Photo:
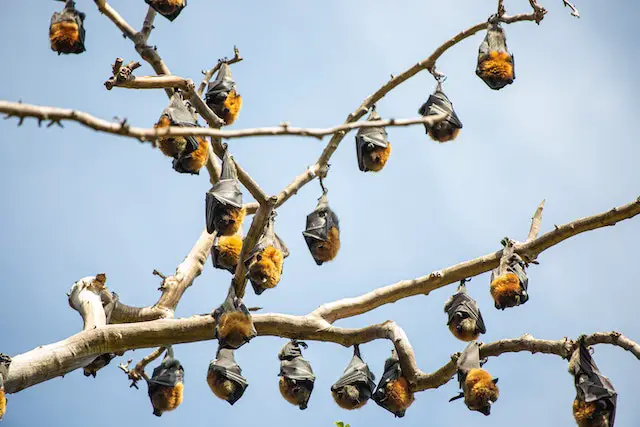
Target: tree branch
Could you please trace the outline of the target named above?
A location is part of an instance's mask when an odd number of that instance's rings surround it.
[[[526,241],[530,241],[534,239],[538,236],[540,230],[543,210],[544,208],[545,201],[544,198],[536,210],[532,218],[532,221],[529,233]]]
[[[580,18],[580,14],[578,10],[572,3],[567,0],[563,0],[563,3],[565,7],[569,7],[571,10],[571,15],[577,18]]]
[[[456,283],[465,278],[472,277],[489,271],[498,266],[502,254],[500,250],[432,273],[416,279],[402,281],[392,285],[382,287],[358,297],[345,299],[320,306],[314,313],[332,323],[339,319],[351,317],[365,313],[386,304],[395,302],[401,299],[420,294],[427,294],[432,291],[452,283]],[[571,237],[590,230],[613,225],[620,221],[634,217],[640,213],[640,197],[636,201],[599,214],[573,221],[561,226],[533,240],[515,244],[515,252],[530,262],[535,260],[541,252]]]

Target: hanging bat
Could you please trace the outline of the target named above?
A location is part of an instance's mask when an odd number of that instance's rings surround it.
[[[431,126],[425,124],[426,133],[435,141],[442,143],[454,140],[458,135],[463,126],[456,113],[451,102],[442,90],[441,82],[438,82],[435,92],[429,96],[428,100],[420,107],[418,113],[423,116],[429,116],[438,115],[443,113],[447,114],[445,119]]]
[[[490,291],[495,303],[496,308],[502,310],[506,308],[517,306],[526,303],[529,298],[527,291],[528,285],[528,279],[525,270],[527,266],[520,256],[514,252],[513,242],[508,239],[504,239],[502,243],[504,247],[499,267],[492,271],[491,278]]]
[[[51,49],[59,54],[79,54],[85,51],[84,40],[85,42],[85,31],[83,24],[85,18],[85,14],[76,10],[74,0],[57,0],[66,2],[62,12],[54,12],[50,21],[49,36]]]
[[[498,90],[515,81],[514,58],[507,48],[505,32],[498,21],[492,22],[488,23],[487,33],[479,48],[478,59],[476,73],[491,89]]]
[[[306,349],[308,344],[294,339],[283,347],[279,353],[278,357],[280,361],[279,384],[279,389],[281,394],[285,400],[293,405],[297,406],[302,410],[306,409],[314,386],[315,376],[309,362],[302,357],[300,346]]]
[[[573,414],[578,427],[613,427],[614,423],[617,401],[617,393],[609,379],[601,374],[591,355],[589,350],[584,341],[584,337],[580,338],[578,348],[571,357],[569,365],[569,371],[574,377],[576,397],[573,403]]]
[[[173,158],[173,167],[177,172],[184,173],[199,174],[199,170],[204,166],[208,159],[209,153],[209,145],[206,139],[202,137],[186,136],[188,137],[164,136],[159,136],[157,140],[157,145],[161,152],[167,156]],[[163,111],[160,118],[153,128],[159,129],[171,126],[188,127],[199,127],[196,118],[195,113],[189,104],[186,103],[180,93],[176,92],[172,95],[168,106]]]
[[[187,6],[187,0],[144,0],[150,6],[157,12],[166,18],[170,21],[175,20],[181,12],[183,8]]]
[[[240,228],[244,219],[246,210],[243,207],[243,201],[237,174],[237,170],[234,162],[228,151],[228,147],[225,143],[225,152],[223,156],[221,174],[220,180],[215,184],[211,188],[206,194],[206,225],[208,233],[212,234],[215,230],[218,236],[231,236],[237,232]]]
[[[147,380],[148,386],[148,392],[152,405],[154,409],[153,414],[159,417],[165,412],[174,410],[181,404],[183,399],[184,379],[184,369],[178,360],[174,358],[172,347],[168,347],[167,351],[163,360],[159,366],[154,369],[151,379]]]
[[[96,376],[98,371],[108,365],[110,361],[118,355],[114,353],[107,353],[99,356],[95,359],[88,365],[83,368],[83,373],[85,377],[92,376],[94,379]]]
[[[403,375],[396,352],[392,349],[392,356],[385,361],[384,373],[373,395],[373,400],[380,406],[393,413],[397,417],[403,417],[406,411],[414,401],[414,392],[411,391],[409,383]]]
[[[218,340],[220,348],[237,349],[258,335],[249,312],[241,298],[237,297],[233,286],[231,286],[227,297],[221,306],[212,313],[215,320],[215,336]]]
[[[289,252],[285,244],[274,231],[274,221],[275,215],[272,215],[267,224],[256,246],[251,250],[245,263],[251,283],[255,293],[259,295],[267,289],[274,288],[279,283],[283,270],[283,259],[289,256]]]
[[[241,375],[242,371],[239,365],[236,363],[233,350],[224,348],[219,348],[215,359],[210,362],[207,375],[207,382],[214,395],[232,405],[240,399],[248,385],[247,380]]]
[[[472,341],[477,339],[480,334],[486,333],[486,328],[481,313],[475,300],[468,295],[465,284],[467,280],[462,280],[456,293],[449,298],[445,304],[444,310],[448,315],[447,325],[452,334],[457,338],[463,341]]]
[[[226,63],[222,63],[219,70],[215,81],[209,83],[205,97],[206,103],[214,112],[217,116],[224,120],[226,125],[230,125],[236,120],[242,105],[242,97],[237,93],[236,84],[232,77],[230,66]]]
[[[387,133],[384,127],[367,127],[359,129],[355,137],[357,157],[359,170],[365,172],[372,171],[377,172],[383,169],[391,153],[391,145],[387,138]],[[374,106],[367,120],[372,121],[382,120]]]
[[[331,387],[332,396],[338,405],[343,409],[352,410],[363,407],[371,397],[376,384],[374,374],[370,371],[368,366],[363,360],[360,353],[359,344],[354,345],[354,354],[342,377],[334,384]]]
[[[4,382],[8,375],[8,371],[11,360],[9,356],[0,353],[0,419],[1,421],[6,412],[7,400],[5,395]]]
[[[238,263],[243,242],[240,228],[237,233],[231,236],[226,236],[216,237],[211,251],[213,267],[226,270],[234,274]]]
[[[481,363],[479,357],[479,345],[477,341],[471,342],[460,356],[457,363],[458,379],[462,392],[449,400],[451,402],[460,398],[464,397],[464,401],[469,410],[480,412],[486,416],[490,415],[491,405],[499,398],[499,390],[497,386],[498,378],[493,379],[489,373],[481,368]]]
[[[323,194],[319,199],[316,209],[307,216],[306,223],[306,229],[302,233],[313,258],[317,265],[321,265],[325,262],[331,261],[336,257],[340,247],[340,235],[339,220],[337,216],[331,209],[328,204],[327,194]]]

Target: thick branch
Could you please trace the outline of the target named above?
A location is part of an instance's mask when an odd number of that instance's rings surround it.
[[[84,330],[88,330],[107,325],[107,319],[101,298],[100,293],[106,289],[105,283],[107,278],[103,273],[96,276],[91,276],[80,279],[73,285],[69,293],[68,298],[69,305],[81,315],[84,325]]]
[[[331,323],[338,319],[350,317],[365,313],[386,304],[395,302],[401,299],[420,294],[427,294],[432,291],[452,283],[456,283],[465,278],[472,277],[489,271],[498,266],[502,250],[458,264],[416,279],[402,281],[395,284],[380,288],[358,297],[345,299],[320,306],[314,313],[326,319]],[[558,226],[553,230],[531,241],[516,244],[515,251],[529,261],[534,261],[541,252],[571,237],[590,230],[613,225],[620,221],[634,217],[640,213],[640,197],[635,201],[603,213],[573,221],[562,226]]]

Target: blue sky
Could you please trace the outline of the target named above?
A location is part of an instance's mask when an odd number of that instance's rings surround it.
[[[313,181],[278,211],[277,230],[291,251],[278,289],[247,297],[247,304],[265,306],[265,311],[304,314],[327,302],[421,275],[498,249],[501,237],[526,238],[531,214],[541,199],[547,198],[542,230],[631,201],[640,195],[637,138],[625,130],[640,115],[636,21],[640,8],[636,1],[577,2],[583,18],[572,18],[559,0],[546,0],[549,13],[542,24],[520,23],[506,27],[509,47],[516,57],[516,83],[496,93],[474,75],[477,48],[483,36],[479,34],[449,50],[437,65],[449,77],[444,87],[465,127],[456,141],[441,146],[429,140],[421,127],[388,129],[394,153],[380,174],[362,174],[357,168],[352,134],[347,136],[333,158],[328,182],[330,203],[342,222],[342,249],[336,261],[316,267],[301,236],[306,214],[314,208],[321,188]],[[14,355],[66,337],[82,329],[80,317],[68,307],[65,292],[80,277],[106,271],[109,286],[129,305],[147,305],[157,300],[159,283],[152,270],[171,273],[187,253],[204,226],[204,194],[209,186],[207,176],[178,175],[160,152],[134,140],[99,134],[69,122],[64,128],[39,129],[31,119],[18,129],[11,120],[0,122],[1,183],[0,259],[3,272],[0,351]],[[174,73],[200,82],[201,72],[238,46],[246,61],[232,67],[245,105],[233,129],[289,123],[298,126],[324,127],[338,124],[393,73],[399,73],[430,54],[440,43],[495,12],[495,0],[419,1],[232,2],[192,1],[173,24],[159,16],[151,40]],[[78,371],[10,396],[4,425],[17,427],[49,423],[79,426],[210,424],[241,426],[286,424],[327,426],[340,419],[356,427],[383,421],[409,426],[506,426],[571,425],[572,381],[560,357],[519,353],[491,359],[486,368],[500,380],[501,395],[489,418],[466,410],[462,402],[446,403],[457,391],[455,380],[437,390],[421,392],[403,420],[371,403],[354,413],[337,408],[328,391],[351,358],[351,349],[313,341],[305,354],[317,374],[316,389],[305,412],[286,403],[277,393],[278,351],[286,340],[259,337],[235,355],[251,385],[242,399],[232,407],[214,397],[204,382],[208,363],[215,353],[214,341],[178,346],[174,349],[186,369],[185,401],[178,410],[155,419],[145,390],[132,390],[115,362],[91,380]],[[635,299],[639,298],[635,267],[640,219],[573,238],[545,252],[530,270],[530,302],[502,313],[494,309],[488,290],[488,273],[473,279],[468,288],[481,305],[488,330],[485,342],[530,333],[539,338],[558,339],[596,331],[618,330],[638,341]],[[90,1],[78,0],[78,8],[86,13],[87,52],[78,56],[58,56],[49,49],[47,34],[50,14],[61,5],[50,1],[13,2],[4,9],[10,17],[0,29],[5,66],[0,68],[0,99],[84,110],[102,118],[125,117],[136,126],[152,126],[167,102],[163,91],[104,90],[114,58],[138,59],[132,46]],[[393,318],[407,331],[422,369],[432,372],[465,347],[447,332],[442,305],[455,288],[449,287],[337,323],[357,327]],[[316,160],[324,145],[314,139],[282,138],[235,139],[229,143],[235,157],[268,193],[276,193]],[[619,391],[617,427],[639,425],[634,383],[639,362],[622,349],[598,346],[594,357]],[[223,300],[230,276],[209,264],[182,299],[176,317],[208,312]],[[432,76],[423,72],[387,96],[377,107],[383,117],[412,117],[434,88]],[[362,346],[363,355],[379,378],[391,344],[381,341]],[[134,27],[140,27],[147,7],[142,0],[111,2]],[[505,1],[508,13],[528,12],[528,1]],[[148,352],[140,349],[124,357],[139,360]],[[398,218],[394,227],[383,226],[389,218]],[[137,75],[153,73],[146,63]]]

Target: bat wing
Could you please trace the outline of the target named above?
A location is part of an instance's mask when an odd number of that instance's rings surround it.
[[[180,367],[174,366],[166,367],[163,362],[161,365],[154,369],[152,377],[149,381],[149,384],[169,387],[173,387],[184,380],[184,370]]]
[[[218,203],[217,198],[213,196],[215,195],[210,191],[206,193],[205,200],[205,208],[206,222],[207,231],[210,235],[215,231],[214,218],[214,209]]]
[[[278,355],[279,360],[291,360],[303,356],[300,348],[301,345],[306,348],[307,347],[306,343],[295,340],[293,340],[284,345]]]
[[[348,385],[364,384],[368,387],[370,392],[375,388],[375,375],[370,371],[368,366],[361,358],[356,355],[354,355],[351,361],[345,370],[343,375],[336,383],[332,385],[331,390],[334,391]]]
[[[243,203],[242,194],[238,180],[228,179],[224,179],[215,184],[209,191],[208,194],[210,194],[220,203],[227,206],[231,206],[237,208],[242,208]]]
[[[282,360],[281,362],[279,375],[295,381],[305,381],[314,382],[315,378],[310,363],[305,359],[301,357],[297,357],[292,360]]]
[[[458,371],[463,373],[466,375],[471,369],[475,369],[480,368],[479,346],[477,341],[472,341],[465,349],[460,356],[457,363],[457,367]]]
[[[477,305],[477,302],[466,293],[456,293],[447,304],[448,321],[446,325],[449,325],[457,314],[465,318],[470,318],[476,321],[477,328],[482,333],[486,333],[486,328],[480,311]]]
[[[511,258],[508,268],[508,270],[515,274],[518,278],[522,289],[526,292],[528,289],[528,278],[526,274],[526,265],[520,256],[514,253]]]
[[[356,142],[356,148],[359,170],[365,172],[368,170],[364,163],[364,157],[368,151],[376,147],[385,148],[389,145],[387,137],[387,133],[384,127],[370,127],[366,128],[360,128],[357,133],[355,138]],[[381,120],[381,118],[374,109],[366,120],[371,121]]]
[[[601,374],[587,347],[583,340],[581,340],[579,351],[580,356],[578,364],[574,373],[575,377],[575,384],[578,394],[582,396],[585,402],[604,401],[609,410],[609,426],[613,426],[617,404],[617,393],[613,385],[609,379]]]

